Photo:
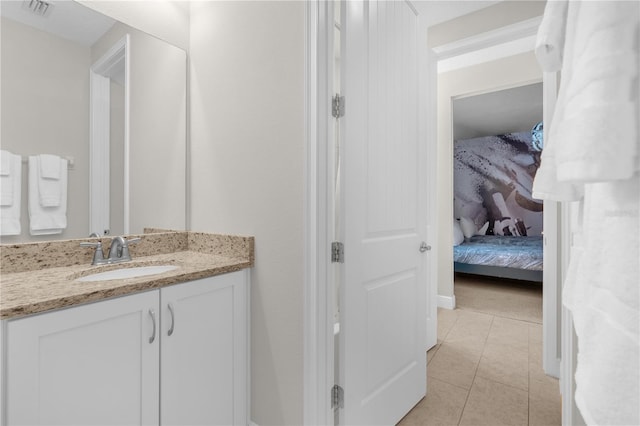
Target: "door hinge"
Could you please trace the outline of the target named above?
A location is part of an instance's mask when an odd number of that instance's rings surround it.
[[[332,242],[331,247],[332,251],[331,255],[331,259],[332,263],[344,263],[344,247],[343,243],[339,242]]]
[[[332,116],[335,118],[339,118],[345,115],[345,97],[338,94],[336,94],[332,99]]]
[[[344,408],[344,392],[343,388],[338,385],[334,385],[331,392],[332,408],[332,409],[343,408]]]

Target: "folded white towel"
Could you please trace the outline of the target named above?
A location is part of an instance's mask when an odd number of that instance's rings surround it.
[[[21,232],[20,215],[21,205],[21,188],[22,166],[22,160],[19,155],[15,155],[7,151],[1,151],[3,173],[0,177],[0,235],[19,235]]]
[[[59,156],[46,154],[39,155],[40,167],[40,177],[44,179],[48,179],[59,180],[61,173],[61,159]]]
[[[54,155],[43,154],[36,156],[38,165],[36,176],[38,183],[39,197],[39,201],[43,207],[56,207],[60,206],[61,202],[62,187],[66,186],[67,174],[67,160]]]
[[[14,182],[12,172],[12,166],[14,154],[7,151],[1,150],[0,155],[0,206],[11,206],[13,203],[13,195],[14,191],[13,184]]]
[[[0,176],[9,176],[11,173],[11,164],[12,156],[13,154],[9,152],[4,150],[0,150]]]
[[[67,226],[67,220],[66,216],[67,206],[67,160],[61,158],[60,180],[41,179],[39,175],[40,171],[38,156],[29,156],[29,188],[28,203],[30,223],[30,235],[39,235],[60,234]],[[56,182],[59,189],[58,202],[58,206],[47,206],[42,203],[42,198],[40,193],[40,189]],[[44,186],[42,181],[46,181]]]

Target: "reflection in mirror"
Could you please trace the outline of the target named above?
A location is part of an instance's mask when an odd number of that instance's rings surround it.
[[[37,16],[25,9],[22,1],[4,1],[0,3],[1,27],[1,107],[2,111],[1,138],[2,148],[25,158],[30,155],[49,154],[74,158],[74,166],[68,170],[67,228],[60,234],[33,238],[29,233],[27,163],[22,163],[21,235],[1,238],[3,243],[87,237],[91,232],[118,234],[142,232],[144,227],[185,229],[186,97],[186,54],[183,50],[119,22],[110,19],[74,1],[50,1],[52,6],[45,16]],[[108,136],[108,151],[101,154],[107,167],[108,191],[94,192],[90,190],[90,142],[92,131],[90,69],[113,46],[127,35],[130,40],[129,62],[119,77],[110,78],[107,94],[109,115],[105,131]],[[90,199],[106,196],[105,224],[96,229],[90,224]],[[127,68],[129,81],[124,80]]]

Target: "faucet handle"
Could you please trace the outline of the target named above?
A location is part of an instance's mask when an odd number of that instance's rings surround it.
[[[125,239],[125,241],[126,245],[130,244],[134,243],[133,244],[137,243],[141,241],[141,239],[140,237],[136,237],[136,238],[129,239]]]
[[[100,263],[104,263],[104,257],[102,249],[102,243],[103,242],[100,241],[96,242],[81,242],[80,245],[82,247],[93,247],[95,248],[94,257],[93,255],[92,265],[96,265]]]
[[[124,243],[122,247],[121,259],[125,261],[131,260],[131,257],[129,249],[129,244],[135,244],[141,241],[141,238],[137,237],[137,238],[128,239],[124,239]]]

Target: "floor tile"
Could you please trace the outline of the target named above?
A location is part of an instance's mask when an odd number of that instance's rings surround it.
[[[531,324],[530,322],[529,327],[529,341],[531,342],[542,343],[543,339],[542,325],[538,324]]]
[[[527,392],[519,389],[489,380],[477,377],[471,390],[459,424],[461,425],[484,426],[516,426],[521,425],[526,426],[528,423],[528,397]]]
[[[498,316],[538,323],[542,323],[542,286],[538,283],[531,283],[522,281],[504,280],[498,280],[490,278],[474,277],[456,274],[454,284],[454,290],[457,305],[466,309],[487,313]]]
[[[534,393],[529,394],[529,426],[561,426],[562,421],[561,400],[559,392],[542,395]]]
[[[408,414],[402,420],[398,425],[401,426],[436,425],[440,426],[457,425],[463,410],[467,396],[468,391],[433,378],[428,378],[428,391],[426,397]]]
[[[493,317],[489,315],[467,311],[459,310],[458,319],[443,341],[452,345],[461,346],[467,349],[468,351],[477,353],[477,356],[481,354],[488,335],[490,330]]]
[[[553,395],[560,396],[559,380],[545,374],[541,365],[540,366],[529,363],[529,393],[536,396]]]
[[[528,352],[529,340],[529,323],[521,321],[499,317],[495,317],[492,323],[490,331],[487,339],[487,343],[494,343],[511,346],[516,350],[524,352]]]
[[[485,278],[463,280],[460,287],[456,275],[456,294],[458,308],[454,310],[438,309],[438,344],[427,353],[428,395],[401,421],[400,425],[469,425],[510,425],[553,426],[561,424],[561,403],[558,380],[544,374],[542,367],[541,291],[536,285],[495,282]]]
[[[455,310],[440,308],[438,308],[437,337],[439,341],[444,340],[456,321],[458,316],[459,310]]]
[[[515,350],[512,345],[501,343],[487,343],[479,364],[477,372],[477,376],[492,380],[503,384],[512,386],[528,392],[529,380],[529,374],[528,351],[523,351]]]
[[[480,358],[480,354],[475,352],[471,352],[462,347],[452,346],[444,342],[440,347],[427,367],[427,373],[428,377],[443,381],[450,384],[462,387],[466,389],[470,389],[473,381]]]

